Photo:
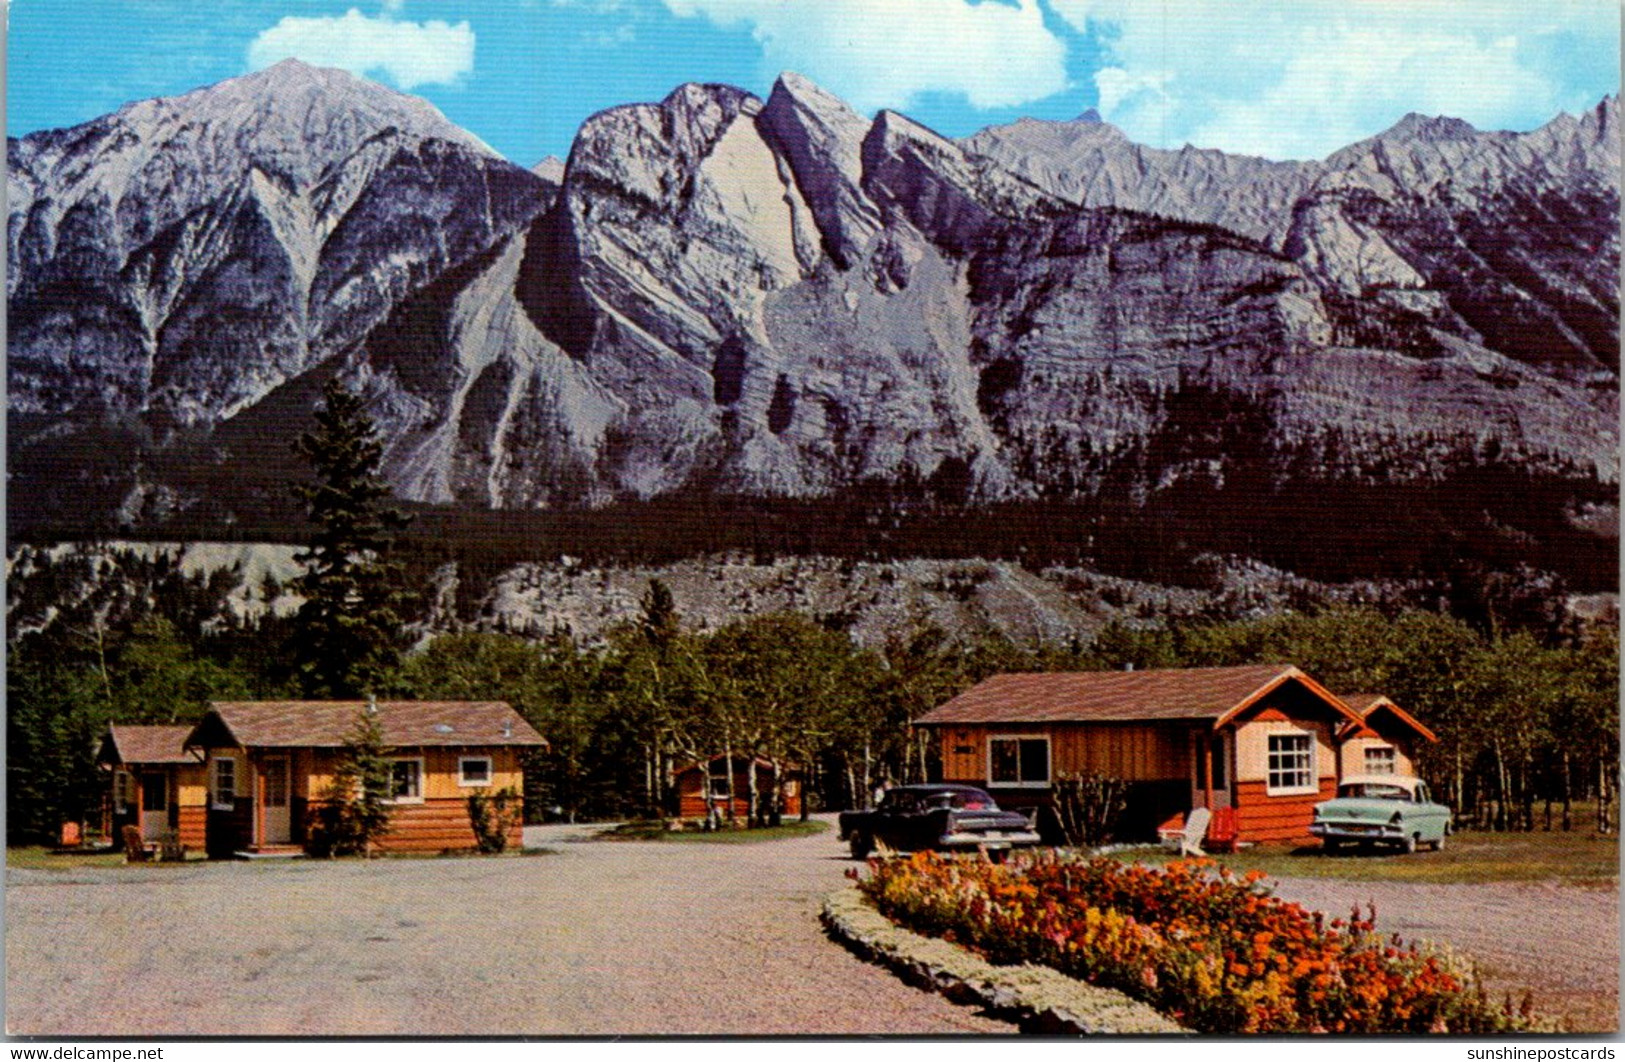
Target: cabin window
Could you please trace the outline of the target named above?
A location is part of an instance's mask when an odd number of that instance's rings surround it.
[[[732,794],[732,785],[729,773],[730,763],[727,759],[719,759],[711,762],[708,767],[708,793],[710,798],[717,800],[727,800]]]
[[[113,802],[116,810],[126,809],[132,802],[132,781],[130,773],[120,770],[116,770],[113,777]]]
[[[167,779],[164,774],[155,772],[142,774],[142,812],[161,812],[167,810]]]
[[[1268,779],[1267,790],[1271,795],[1283,793],[1311,792],[1316,789],[1314,765],[1314,744],[1312,736],[1307,732],[1269,734],[1268,739]]]
[[[1364,750],[1363,774],[1397,774],[1397,759],[1395,747],[1390,746],[1366,746]]]
[[[459,762],[459,785],[467,787],[474,786],[490,786],[492,778],[492,762],[490,757],[460,757]]]
[[[236,791],[236,761],[229,757],[221,757],[213,760],[213,769],[211,803],[214,808],[224,810],[233,809]]]
[[[1050,749],[1048,736],[996,736],[989,739],[989,756],[988,781],[990,786],[1015,787],[1044,787],[1050,783]]]
[[[390,801],[396,803],[416,803],[423,801],[422,786],[423,761],[417,758],[393,760],[391,768]]]

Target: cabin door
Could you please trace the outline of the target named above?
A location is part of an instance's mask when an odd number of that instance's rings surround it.
[[[141,830],[143,841],[158,841],[169,828],[167,775],[161,772],[143,772],[140,776]]]
[[[1231,807],[1234,771],[1232,731],[1225,731],[1215,735],[1199,732],[1192,735],[1192,789],[1191,808],[1207,806],[1212,810]]]
[[[285,756],[269,756],[262,759],[260,768],[263,784],[263,845],[288,844],[292,840],[290,805],[290,767],[289,758]]]

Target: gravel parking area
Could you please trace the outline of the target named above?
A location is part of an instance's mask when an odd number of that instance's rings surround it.
[[[7,1030],[24,1035],[710,1035],[1012,1033],[1014,1027],[910,986],[826,939],[818,921],[818,907],[852,865],[834,834],[742,845],[582,842],[588,827],[527,827],[526,845],[546,845],[553,853],[526,858],[234,863],[60,871],[6,871]],[[1477,960],[1495,994],[1532,989],[1539,1010],[1568,1016],[1576,1032],[1618,1028],[1619,914],[1616,890],[1526,883],[1428,884],[1289,878],[1278,881],[1277,895],[1343,917],[1353,904],[1376,903],[1380,929],[1444,944]]]
[[[890,1034],[1013,1033],[1014,1027],[906,985],[826,939],[817,917],[820,903],[852,865],[834,834],[746,845],[575,842],[579,827],[527,830],[527,843],[549,843],[556,853],[525,858],[380,860],[372,863],[295,861],[114,868],[73,872],[8,870],[6,891],[7,1029],[13,1035],[343,1035]]]
[[[1516,1003],[1528,989],[1539,1012],[1567,1017],[1574,1032],[1611,1032],[1619,1028],[1620,936],[1618,890],[1539,883],[1432,884],[1299,878],[1277,879],[1276,895],[1337,917],[1347,917],[1353,905],[1376,904],[1378,929],[1443,945],[1474,960],[1496,1000],[1510,993]]]

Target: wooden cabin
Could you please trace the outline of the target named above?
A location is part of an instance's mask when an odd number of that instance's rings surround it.
[[[437,851],[471,848],[476,844],[466,800],[474,792],[522,791],[521,754],[547,745],[544,739],[505,702],[443,702],[279,701],[275,702],[214,702],[184,743],[205,756],[208,798],[207,849],[212,857],[300,848],[306,840],[311,822],[325,802],[345,753],[343,748],[367,714],[376,719],[393,764],[390,826],[379,846],[383,851]],[[517,822],[508,841],[515,849],[522,843]]]
[[[914,724],[936,733],[944,780],[986,787],[1003,806],[1026,807],[1050,803],[1054,778],[1089,770],[1129,782],[1129,807],[1122,829],[1128,837],[1154,838],[1157,825],[1194,807],[1233,808],[1240,842],[1306,841],[1314,804],[1335,795],[1342,735],[1365,724],[1354,710],[1299,669],[1286,665],[1080,673],[998,674],[924,715]]]
[[[144,842],[159,842],[172,835],[184,849],[201,850],[205,847],[207,792],[203,757],[184,748],[192,727],[185,725],[133,725],[113,724],[103,738],[97,756],[98,763],[108,771],[109,787],[108,812],[103,831],[114,839],[115,848],[122,846],[123,827],[135,826]]]
[[[779,781],[782,806],[779,811],[782,816],[799,817],[802,810],[803,777],[800,768],[759,756],[751,757],[736,754],[731,758],[721,754],[706,760],[692,763],[675,771],[678,818],[700,820],[707,818],[713,808],[718,809],[724,817],[745,822],[750,813],[751,771],[755,771],[758,796],[766,798],[773,792],[775,773]]]
[[[1349,693],[1338,695],[1362,720],[1361,725],[1345,724],[1340,735],[1340,776],[1383,774],[1414,776],[1418,773],[1415,766],[1417,750],[1422,742],[1437,743],[1438,736],[1386,696],[1367,693]]]

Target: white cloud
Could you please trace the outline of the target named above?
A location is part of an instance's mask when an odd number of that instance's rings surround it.
[[[1400,3],[1384,0],[1174,0],[1156,6],[1123,0],[1049,0],[1053,9],[1076,28],[1094,32],[1105,47],[1104,67],[1095,76],[1102,114],[1137,139],[1176,148],[1184,142],[1275,157],[1317,157],[1388,127],[1409,111],[1462,117],[1482,128],[1528,128],[1558,113],[1594,104],[1601,91],[1618,90],[1619,11],[1612,0],[1434,0]],[[1614,79],[1599,90],[1595,71],[1613,67]]]
[[[384,17],[365,17],[354,7],[339,17],[310,17],[288,16],[259,34],[248,48],[249,69],[263,69],[291,56],[315,65],[340,68],[359,75],[382,74],[404,91],[424,84],[454,84],[473,69],[475,35],[467,21],[452,25],[438,19],[420,23],[393,20],[390,16],[400,3],[386,4]]]
[[[1012,106],[1044,98],[1067,88],[1065,44],[1045,27],[1037,0],[1020,0],[1016,6],[991,0],[973,4],[958,0],[665,0],[666,6],[680,17],[702,16],[724,29],[748,27],[763,53],[764,74],[792,69],[823,85],[861,111],[906,107],[924,92],[959,94],[978,109]]]

